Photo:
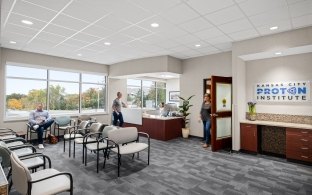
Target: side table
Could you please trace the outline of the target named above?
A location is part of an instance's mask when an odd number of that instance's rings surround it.
[[[17,137],[23,137],[21,138],[26,139],[26,132],[22,131],[19,131],[15,132]]]

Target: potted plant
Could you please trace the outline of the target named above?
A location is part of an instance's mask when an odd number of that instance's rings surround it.
[[[182,105],[179,106],[179,111],[182,115],[184,123],[184,127],[182,128],[182,132],[183,138],[188,138],[189,134],[189,129],[188,127],[189,119],[186,117],[190,115],[189,111],[190,107],[194,106],[190,104],[190,102],[191,98],[195,96],[196,95],[193,95],[187,98],[184,98],[179,96],[179,99],[182,100]]]
[[[252,121],[256,120],[256,102],[248,102],[247,105],[248,103],[249,116],[249,120],[253,120]]]

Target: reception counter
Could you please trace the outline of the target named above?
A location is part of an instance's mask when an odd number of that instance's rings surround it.
[[[182,130],[183,121],[182,117],[164,117],[152,115],[148,116],[147,117],[146,115],[142,117],[142,125],[127,123],[124,124],[125,127],[137,127],[139,131],[144,132],[149,134],[150,138],[165,141],[172,139],[177,138],[182,136]]]

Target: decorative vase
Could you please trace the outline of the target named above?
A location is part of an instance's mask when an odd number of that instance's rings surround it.
[[[256,113],[250,113],[249,116],[249,120],[254,121],[256,120]]]
[[[189,131],[191,131],[187,128],[182,128],[182,134],[183,138],[188,138],[189,136]]]

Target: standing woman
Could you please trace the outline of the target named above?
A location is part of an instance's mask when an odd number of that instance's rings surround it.
[[[203,148],[205,148],[209,147],[210,141],[210,135],[211,121],[210,117],[211,111],[210,94],[205,94],[204,97],[200,112],[200,119],[201,119],[203,123],[204,139],[205,144],[204,142]]]

